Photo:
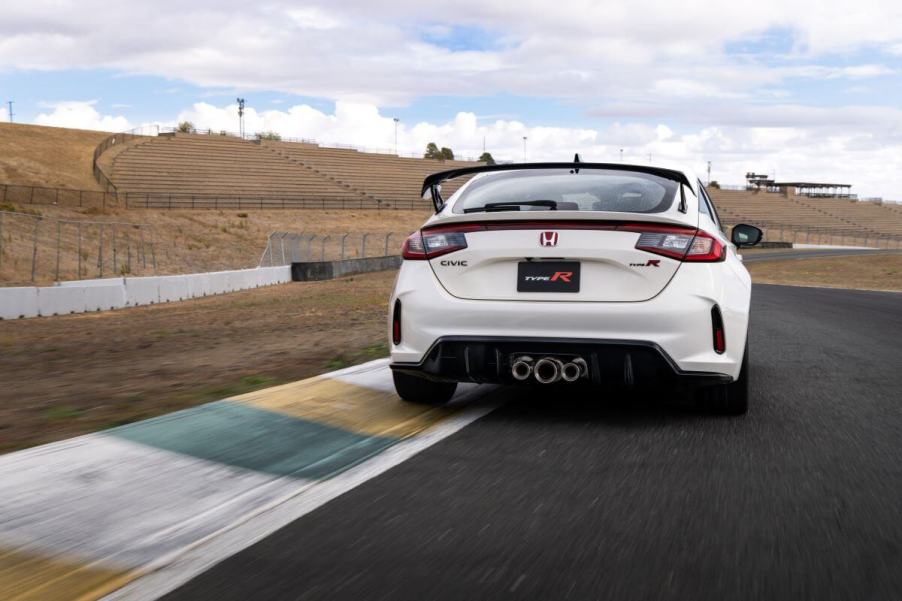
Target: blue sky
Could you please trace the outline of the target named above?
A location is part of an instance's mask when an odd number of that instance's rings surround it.
[[[589,157],[612,158],[622,147],[627,157],[719,165],[722,179],[738,180],[746,170],[761,170],[775,164],[801,178],[850,177],[869,193],[902,197],[902,152],[902,27],[902,9],[896,1],[860,0],[852,7],[808,1],[761,0],[752,11],[688,0],[678,6],[661,0],[638,0],[628,6],[605,0],[558,0],[552,12],[545,1],[523,0],[516,11],[500,0],[461,0],[452,6],[434,6],[412,1],[281,2],[249,5],[235,0],[145,3],[129,0],[110,5],[99,0],[82,0],[78,3],[13,0],[0,19],[0,100],[15,100],[16,121],[100,129],[194,120],[199,127],[237,129],[236,96],[247,98],[249,127],[277,129],[285,135],[382,149],[395,144],[392,117],[400,118],[398,150],[416,153],[427,140],[453,146],[463,154],[478,154],[484,141],[499,158],[522,160],[522,136],[529,137],[531,158],[559,158],[578,150]],[[192,27],[173,26],[175,13]]]

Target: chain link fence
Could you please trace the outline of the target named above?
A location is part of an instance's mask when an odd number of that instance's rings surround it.
[[[408,233],[307,233],[273,232],[268,237],[265,249],[260,259],[259,266],[287,265],[293,262],[307,262],[341,260],[355,258],[376,257],[400,254],[400,246]]]
[[[53,219],[27,213],[0,211],[0,280],[5,284],[42,284],[55,281],[135,275],[152,275],[156,273],[158,251],[155,245],[153,229],[144,224],[119,222]]]
[[[262,255],[249,256],[247,251],[225,253],[221,246],[191,242],[194,238],[174,239],[161,244],[153,228],[147,224],[124,222],[48,218],[35,213],[0,211],[0,285],[44,285],[59,281],[111,277],[191,273],[252,267],[285,265],[295,262],[308,262],[397,255],[407,232],[273,232],[267,237]],[[766,241],[902,249],[902,236],[877,235],[857,229],[842,230],[765,222],[756,224],[764,230]]]

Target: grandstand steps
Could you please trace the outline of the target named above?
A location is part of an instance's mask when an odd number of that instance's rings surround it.
[[[374,199],[342,185],[326,175],[313,170],[303,168],[294,162],[276,155],[256,141],[247,141],[238,138],[189,134],[176,134],[156,137],[128,146],[111,159],[112,171],[110,177],[119,191],[131,194],[167,196],[229,196],[356,200],[370,204],[378,204]]]
[[[320,171],[313,166],[307,164],[289,155],[282,152],[276,147],[270,144],[266,144],[264,148],[287,160],[300,166],[343,187],[356,194],[359,194],[367,198],[376,202],[380,202],[380,200],[368,194],[363,190],[359,190],[346,182],[342,181],[327,173]]]
[[[746,222],[800,228],[812,228],[841,231],[858,230],[865,234],[902,235],[902,219],[892,216],[889,211],[881,212],[878,205],[844,199],[789,196],[774,193],[743,190],[725,190],[713,188],[708,190],[722,218],[729,222]]]

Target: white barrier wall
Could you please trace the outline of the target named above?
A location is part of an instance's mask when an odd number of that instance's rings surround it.
[[[47,316],[107,310],[118,308],[184,300],[291,281],[291,266],[281,266],[240,270],[170,276],[98,279],[66,282],[50,287],[32,287],[0,288],[0,319],[17,319],[21,317]]]
[[[0,289],[0,319],[16,319],[26,317],[34,317],[38,315],[37,287],[13,287]]]

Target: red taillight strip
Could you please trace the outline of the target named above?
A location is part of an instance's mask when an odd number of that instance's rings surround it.
[[[392,328],[392,341],[394,345],[399,345],[401,342],[401,303],[399,299],[396,299],[393,311]]]
[[[713,347],[716,353],[722,354],[726,351],[724,324],[720,310],[718,306],[714,305],[711,311],[713,338]]]

